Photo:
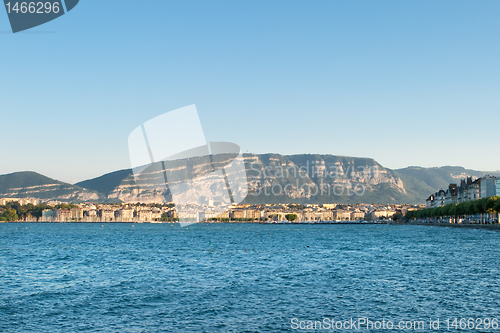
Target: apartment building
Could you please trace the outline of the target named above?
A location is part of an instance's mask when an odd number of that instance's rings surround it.
[[[492,177],[487,175],[472,182],[472,177],[467,177],[466,179],[462,179],[460,185],[454,184],[450,184],[446,190],[442,189],[435,193],[430,195],[426,200],[426,208],[432,208],[439,207],[450,204],[456,204],[472,200],[478,200],[482,198],[490,197],[500,195],[500,180],[495,177]]]
[[[114,212],[115,219],[116,221],[125,222],[129,222],[133,221],[134,217],[134,209],[130,208],[123,208]]]

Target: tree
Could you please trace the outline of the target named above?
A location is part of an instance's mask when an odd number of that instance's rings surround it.
[[[458,204],[456,210],[458,215],[466,215],[468,207],[467,202],[462,203]]]
[[[406,219],[421,218],[442,217],[444,216],[453,217],[465,215],[472,215],[481,214],[481,220],[484,220],[482,215],[486,213],[491,214],[496,212],[500,213],[500,196],[495,196],[472,201],[469,201],[458,204],[449,204],[441,207],[420,209],[415,211],[407,212]]]
[[[449,205],[444,205],[446,206],[441,207],[441,209],[443,216],[450,216],[451,214],[451,206]]]
[[[399,221],[403,219],[403,217],[402,213],[398,212],[396,213],[391,217],[393,221]]]
[[[16,212],[16,210],[12,209],[7,209],[2,215],[0,219],[0,220],[5,221],[14,222],[12,221],[17,221],[19,218]]]
[[[494,210],[498,213],[500,213],[500,200],[497,200],[496,205],[495,203]]]
[[[489,198],[484,198],[484,201],[482,198],[483,203],[482,201],[483,211],[486,213],[491,213],[496,203],[496,198],[494,197],[487,197]]]
[[[292,222],[296,220],[297,220],[298,216],[295,214],[286,214],[285,217],[288,221]]]
[[[468,201],[460,204],[462,213],[464,215],[471,215],[475,214],[473,212],[474,206],[472,201]]]
[[[443,211],[443,207],[439,207],[435,208],[435,215],[438,217],[443,217],[444,215]]]
[[[79,206],[77,206],[73,204],[68,204],[62,203],[57,205],[56,204],[55,209],[60,209],[67,210],[78,207]]]
[[[468,215],[475,215],[479,213],[479,211],[477,209],[476,201],[469,201],[468,204]]]
[[[41,218],[44,210],[53,208],[51,206],[42,203],[35,206],[34,206],[33,210],[30,211],[31,215],[38,218]]]
[[[453,216],[453,220],[455,221],[455,219],[458,214],[459,216],[458,211],[458,209],[457,204],[450,204],[450,209],[449,211],[451,216]],[[453,222],[455,223],[457,222],[455,222]]]
[[[477,214],[482,214],[486,212],[484,208],[486,207],[483,205],[484,201],[485,198],[482,199],[474,201],[475,210]]]

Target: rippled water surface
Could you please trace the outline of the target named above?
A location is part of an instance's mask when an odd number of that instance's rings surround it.
[[[5,223],[0,225],[0,332],[7,332],[241,332],[264,332],[293,331],[291,321],[294,317],[302,321],[329,318],[336,320],[365,317],[375,320],[426,320],[430,318],[500,318],[500,231],[416,226],[362,225],[271,225],[249,224],[198,224],[183,228],[169,224],[38,224]]]

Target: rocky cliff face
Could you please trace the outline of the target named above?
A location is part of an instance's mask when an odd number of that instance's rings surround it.
[[[393,191],[402,199],[406,196],[406,190],[401,179],[372,159],[323,155],[297,155],[285,156],[274,154],[267,154],[263,155],[247,155],[245,159],[250,191],[247,202],[289,202],[304,203],[311,202],[318,203],[337,202],[341,203],[356,202],[394,202],[398,199],[390,195]]]
[[[415,201],[408,197],[403,181],[392,171],[385,168],[372,159],[364,158],[344,157],[328,155],[296,155],[286,156],[275,154],[254,155],[245,153],[244,157],[249,193],[244,202],[249,203],[305,203],[309,202],[320,203],[336,202],[341,203],[360,202],[383,203]],[[127,202],[170,202],[171,198],[169,191],[161,191],[152,184],[143,183],[138,187],[130,171],[115,188],[107,193],[107,198]]]
[[[131,173],[124,179],[122,183],[115,188],[108,194],[108,198],[114,200],[118,200],[124,202],[157,203],[166,203],[171,201],[171,199],[169,191],[163,191],[157,188],[153,184],[150,186],[144,186],[145,184],[141,186],[137,185]]]

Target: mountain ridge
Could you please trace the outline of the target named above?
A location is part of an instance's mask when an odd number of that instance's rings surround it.
[[[484,172],[465,168],[460,166],[447,166],[426,168],[418,166],[410,166],[405,168],[395,169],[385,168],[373,158],[341,156],[326,154],[306,154],[282,155],[275,153],[268,153],[264,154],[244,154],[248,178],[250,186],[250,194],[243,203],[277,203],[284,202],[309,203],[313,202],[320,203],[334,202],[343,203],[350,203],[354,201],[392,203],[424,203],[429,194],[434,192],[443,187],[447,187],[449,183],[459,182],[461,177],[471,176],[476,177],[481,177],[489,172]],[[385,181],[364,181],[371,190],[366,192],[362,198],[357,197],[327,196],[310,198],[302,197],[287,197],[270,195],[265,197],[261,196],[252,196],[252,181],[262,181],[253,188],[254,192],[266,186],[279,185],[283,187],[291,182],[281,179],[261,179],[257,180],[252,178],[252,161],[266,168],[270,168],[280,163],[284,166],[293,166],[297,168],[311,166],[322,162],[335,164],[341,168],[343,173],[350,164],[352,169],[356,167],[364,166],[380,168],[380,172]],[[107,191],[113,198],[128,201],[136,195],[144,201],[153,201],[159,199],[159,195],[151,193],[141,198],[140,191],[136,186],[130,169],[124,169],[81,182],[75,184],[96,190],[100,189],[91,185],[105,181],[108,175],[115,176],[120,173],[122,177],[121,190],[119,186]],[[316,183],[319,178],[309,174],[305,182]]]
[[[341,156],[325,154],[306,154],[284,155],[273,153],[265,154],[244,154],[244,158],[249,186],[249,194],[243,203],[343,203],[424,203],[428,195],[453,183],[459,183],[463,177],[481,177],[486,174],[500,176],[500,172],[486,172],[469,169],[459,166],[426,167],[413,166],[397,169],[385,168],[373,158]],[[165,202],[171,200],[169,191],[161,192],[140,188],[135,182],[131,169],[122,169],[76,183],[72,185],[29,171],[0,175],[0,197],[30,197],[78,202],[90,201],[113,202]],[[363,189],[362,195],[346,193],[356,188]],[[276,193],[282,188],[290,188],[292,192]],[[276,191],[265,194],[265,189],[272,189]],[[341,188],[348,191],[344,193],[338,192]]]
[[[91,200],[100,201],[108,200],[98,192],[50,178],[33,171],[22,171],[0,175],[0,197],[33,198],[48,200],[68,201],[77,202],[83,202]]]

